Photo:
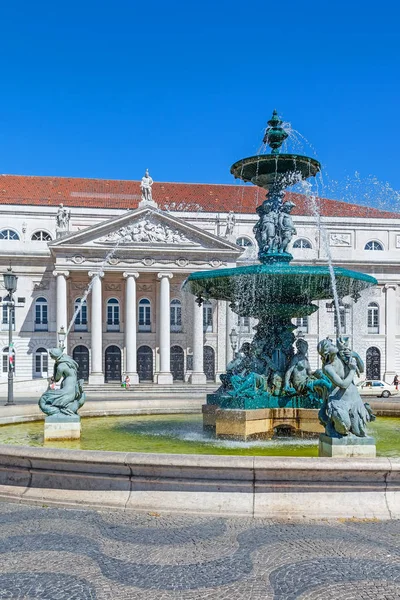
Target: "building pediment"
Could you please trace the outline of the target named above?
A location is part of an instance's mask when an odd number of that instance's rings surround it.
[[[188,223],[183,220],[154,208],[145,207],[132,211],[128,211],[124,214],[83,230],[71,233],[49,244],[52,253],[56,255],[73,249],[78,250],[82,253],[86,250],[92,254],[109,250],[117,246],[118,252],[131,253],[136,251],[160,254],[180,252],[210,251],[218,253],[228,254],[234,260],[240,255],[241,251],[234,243],[227,241]]]

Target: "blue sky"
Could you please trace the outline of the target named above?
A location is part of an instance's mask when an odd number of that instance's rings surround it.
[[[313,144],[301,150],[312,154],[314,148],[329,180],[343,181],[357,170],[363,178],[372,175],[400,190],[400,175],[398,151],[400,82],[399,77],[398,11],[395,2],[294,2],[243,1],[157,2],[72,0],[68,3],[17,1],[2,4],[0,124],[0,173],[139,179],[147,166],[155,180],[224,183],[234,182],[228,170],[237,159],[257,153],[266,122],[274,108]]]

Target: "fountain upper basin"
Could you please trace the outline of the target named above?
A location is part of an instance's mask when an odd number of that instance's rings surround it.
[[[232,165],[230,172],[235,177],[267,189],[280,178],[286,177],[290,178],[290,185],[307,178],[315,176],[321,169],[320,163],[315,159],[300,155],[292,154],[270,154],[266,155],[258,155],[242,159]]]
[[[242,267],[192,273],[185,282],[184,289],[203,299],[211,298],[233,302],[235,312],[240,315],[258,317],[264,314],[297,317],[310,315],[319,307],[311,304],[313,300],[332,299],[332,287],[329,266],[315,266],[291,265],[283,263],[274,263],[270,264],[258,264]],[[361,291],[378,283],[374,277],[355,271],[335,267],[334,269],[339,297],[351,296],[357,299]]]

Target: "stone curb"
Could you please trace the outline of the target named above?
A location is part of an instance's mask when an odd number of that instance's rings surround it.
[[[359,518],[400,519],[400,459],[343,459],[151,454],[67,450],[61,449],[5,446],[0,449],[0,498],[36,503],[69,506],[88,506],[98,508],[117,508],[125,510],[231,515],[284,519]]]

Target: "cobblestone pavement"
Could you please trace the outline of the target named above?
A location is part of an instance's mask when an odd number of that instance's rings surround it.
[[[400,522],[357,521],[281,522],[243,518],[200,517],[184,515],[137,514],[107,511],[71,510],[0,503],[0,599],[25,600],[129,600],[143,599],[150,600],[244,600],[332,600],[389,600],[400,599]]]

